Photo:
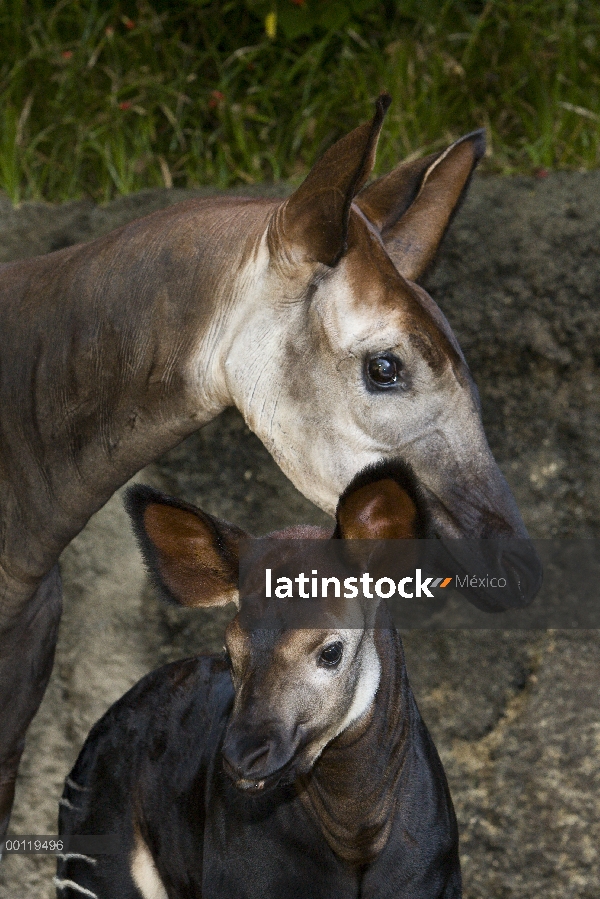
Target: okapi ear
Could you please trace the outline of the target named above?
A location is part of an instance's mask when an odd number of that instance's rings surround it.
[[[127,490],[125,503],[148,570],[156,586],[166,599],[179,605],[194,607],[225,605],[231,601],[238,603],[238,540],[248,536],[244,531],[213,517],[193,506],[164,495],[148,486],[136,485]]]
[[[360,126],[334,144],[313,167],[304,181],[285,203],[282,212],[282,229],[284,240],[303,248],[312,260],[334,267],[347,250],[348,221],[353,198],[365,183],[373,167],[378,139],[385,114],[391,102],[389,95],[383,93],[376,102],[376,111],[372,121]]]
[[[348,486],[340,498],[336,513],[336,529],[333,536],[345,539],[415,539],[430,536],[430,523],[424,497],[410,466],[400,461],[389,462],[383,461],[367,468],[358,474]]]
[[[485,151],[485,131],[481,129],[459,139],[444,151],[428,156],[421,160],[401,165],[363,190],[355,202],[371,222],[379,229],[387,251],[399,272],[407,279],[415,281],[423,274],[431,262],[457,209],[466,192],[472,173]]]

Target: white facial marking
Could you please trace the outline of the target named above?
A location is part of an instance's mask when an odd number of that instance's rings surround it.
[[[327,745],[334,739],[341,734],[353,723],[359,720],[372,706],[379,684],[381,673],[381,665],[373,641],[373,631],[371,630],[363,635],[365,642],[363,649],[359,656],[352,662],[352,666],[356,665],[360,666],[357,683],[351,703],[345,715],[323,734],[321,740],[315,742],[311,748],[311,756],[313,764]]]
[[[362,717],[370,708],[374,700],[379,685],[381,674],[381,664],[373,642],[373,631],[369,631],[370,638],[363,657],[358,686],[351,706],[342,724],[338,733],[342,733],[353,723]]]
[[[136,833],[135,847],[131,859],[131,871],[132,877],[143,898],[144,899],[168,899],[167,893],[158,873],[149,849],[140,835]]]

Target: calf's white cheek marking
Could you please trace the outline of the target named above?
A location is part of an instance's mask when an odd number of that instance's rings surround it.
[[[381,666],[377,652],[373,645],[369,645],[366,649],[360,680],[351,706],[341,728],[340,733],[366,713],[372,704],[379,686],[381,674]]]
[[[149,850],[139,833],[136,837],[136,844],[132,854],[131,865],[131,871],[132,877],[143,898],[144,899],[168,899],[167,893],[160,878]]]
[[[358,684],[349,708],[342,720],[325,732],[321,740],[316,742],[312,747],[311,756],[311,767],[315,763],[326,746],[369,710],[374,700],[379,686],[381,674],[381,667],[380,660],[374,645],[368,645],[361,663],[361,672]]]

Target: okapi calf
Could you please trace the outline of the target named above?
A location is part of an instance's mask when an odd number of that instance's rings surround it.
[[[433,300],[415,283],[432,259],[485,146],[482,131],[468,135],[445,150],[401,166],[366,187],[389,97],[380,97],[374,118],[332,146],[286,201],[223,197],[187,201],[138,220],[90,243],[0,267],[0,745],[0,841],[6,832],[26,730],[40,703],[50,675],[61,608],[58,556],[91,517],[130,476],[233,404],[295,485],[319,506],[333,514],[339,495],[359,470],[381,459],[403,458],[411,464],[423,487],[436,535],[473,537],[528,536],[511,494],[491,454],[481,424],[477,392],[454,335]],[[489,561],[489,576],[517,570],[524,604],[535,594],[536,579],[519,573],[522,562],[508,554]],[[479,603],[494,607],[495,596],[482,590]]]
[[[400,637],[378,599],[318,599],[319,625],[303,630],[272,622],[290,600],[266,599],[264,566],[276,563],[277,549],[257,557],[250,573],[251,595],[227,628],[225,655],[197,657],[166,665],[141,680],[96,723],[66,783],[58,821],[61,835],[116,833],[119,855],[65,855],[59,862],[55,882],[60,899],[291,899],[399,899],[457,899],[461,894],[457,825],[443,769],[410,690]],[[236,599],[238,540],[246,534],[198,510],[142,486],[129,492],[128,505],[150,573],[167,598],[192,608],[219,605]],[[426,506],[409,470],[398,463],[371,467],[351,484],[338,504],[335,537],[416,537],[427,535]],[[287,538],[325,538],[331,535],[319,528],[297,527],[272,535]],[[359,615],[360,628],[343,624]]]

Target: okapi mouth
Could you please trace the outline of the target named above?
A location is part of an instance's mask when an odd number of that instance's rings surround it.
[[[426,505],[431,516],[433,533],[440,543],[453,573],[465,586],[458,589],[478,609],[491,613],[524,608],[531,603],[541,588],[543,576],[542,566],[536,550],[520,518],[516,525],[493,511],[472,506],[464,506],[462,519],[434,494],[425,489]],[[501,597],[482,585],[490,580],[503,578],[507,586]]]
[[[444,549],[451,560],[458,582],[461,578],[464,585],[458,589],[478,609],[492,613],[525,608],[531,603],[541,588],[543,577],[543,570],[534,545],[528,540],[521,538],[500,538],[479,540],[444,540]],[[493,579],[504,579],[506,586],[501,600],[483,585]],[[476,571],[480,572],[485,576],[477,576]]]
[[[235,769],[223,754],[222,758],[224,770],[233,783],[235,787],[246,794],[255,795],[264,794],[278,787],[293,783],[296,778],[296,757],[294,756],[280,768],[261,778],[240,776],[240,772]]]

